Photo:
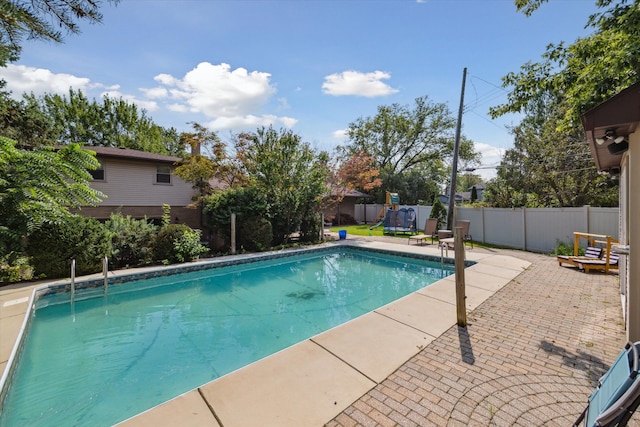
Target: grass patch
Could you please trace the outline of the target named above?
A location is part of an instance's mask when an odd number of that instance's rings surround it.
[[[330,231],[336,233],[340,230],[347,230],[347,235],[358,236],[380,236],[395,237],[401,239],[407,239],[411,234],[403,233],[399,233],[395,235],[392,233],[384,234],[382,225],[372,229],[370,229],[371,224],[362,224],[360,225],[336,226],[330,227]],[[478,242],[474,241],[474,246],[477,247],[492,249],[514,249],[502,246]],[[417,234],[421,234],[423,232],[419,231]],[[438,241],[437,236],[434,242]]]
[[[379,226],[375,228],[371,229],[369,224],[363,224],[361,225],[337,226],[329,228],[331,229],[329,230],[336,233],[340,230],[347,230],[347,235],[362,236],[387,236],[394,237],[393,234],[384,234],[383,231],[384,231],[383,226]],[[404,238],[408,238],[409,234],[403,233],[398,233],[395,237]]]

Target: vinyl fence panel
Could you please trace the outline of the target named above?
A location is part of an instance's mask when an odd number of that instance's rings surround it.
[[[619,209],[585,206],[576,208],[474,208],[456,207],[456,218],[462,220],[471,220],[470,233],[475,241],[517,249],[543,253],[552,253],[558,242],[572,244],[574,231],[608,235],[618,239]],[[422,231],[426,218],[430,216],[431,206],[406,206],[416,209],[418,229]],[[384,205],[367,205],[367,218],[369,222],[377,215]],[[358,215],[359,210],[356,206],[356,219],[364,222],[364,215]]]

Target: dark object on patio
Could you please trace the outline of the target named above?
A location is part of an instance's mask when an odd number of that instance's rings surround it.
[[[625,426],[640,402],[640,381],[638,377],[639,351],[640,342],[633,343],[628,342],[608,371],[599,381],[596,389],[588,399],[588,405],[573,425],[575,427],[582,425],[586,427],[605,426]]]

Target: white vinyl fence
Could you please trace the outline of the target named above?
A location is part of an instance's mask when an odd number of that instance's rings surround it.
[[[618,239],[619,209],[584,206],[576,208],[471,208],[456,207],[456,219],[471,221],[470,232],[474,241],[541,253],[552,253],[558,242],[573,243],[573,231],[607,235]],[[385,206],[380,204],[356,204],[355,209],[355,220],[370,224]],[[431,210],[431,206],[415,206],[401,205],[401,207],[412,208],[416,211],[418,228],[422,230]]]

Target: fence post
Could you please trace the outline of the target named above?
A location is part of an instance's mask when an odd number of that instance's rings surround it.
[[[481,223],[482,239],[482,243],[486,243],[485,232],[485,207],[483,206],[479,209],[481,209]]]
[[[586,230],[586,233],[591,233],[590,226],[590,205],[585,205],[583,206],[584,214],[585,225],[584,229]]]
[[[454,234],[454,250],[455,256],[454,263],[455,269],[456,301],[457,325],[463,327],[467,326],[466,309],[465,270],[464,267],[465,250],[462,227],[455,227]]]
[[[526,207],[522,207],[522,233],[523,231],[522,237],[523,245],[522,249],[526,251],[527,249],[527,240],[526,236],[527,232],[526,215]]]
[[[231,217],[231,253],[234,254],[236,253],[236,214],[232,212]]]

